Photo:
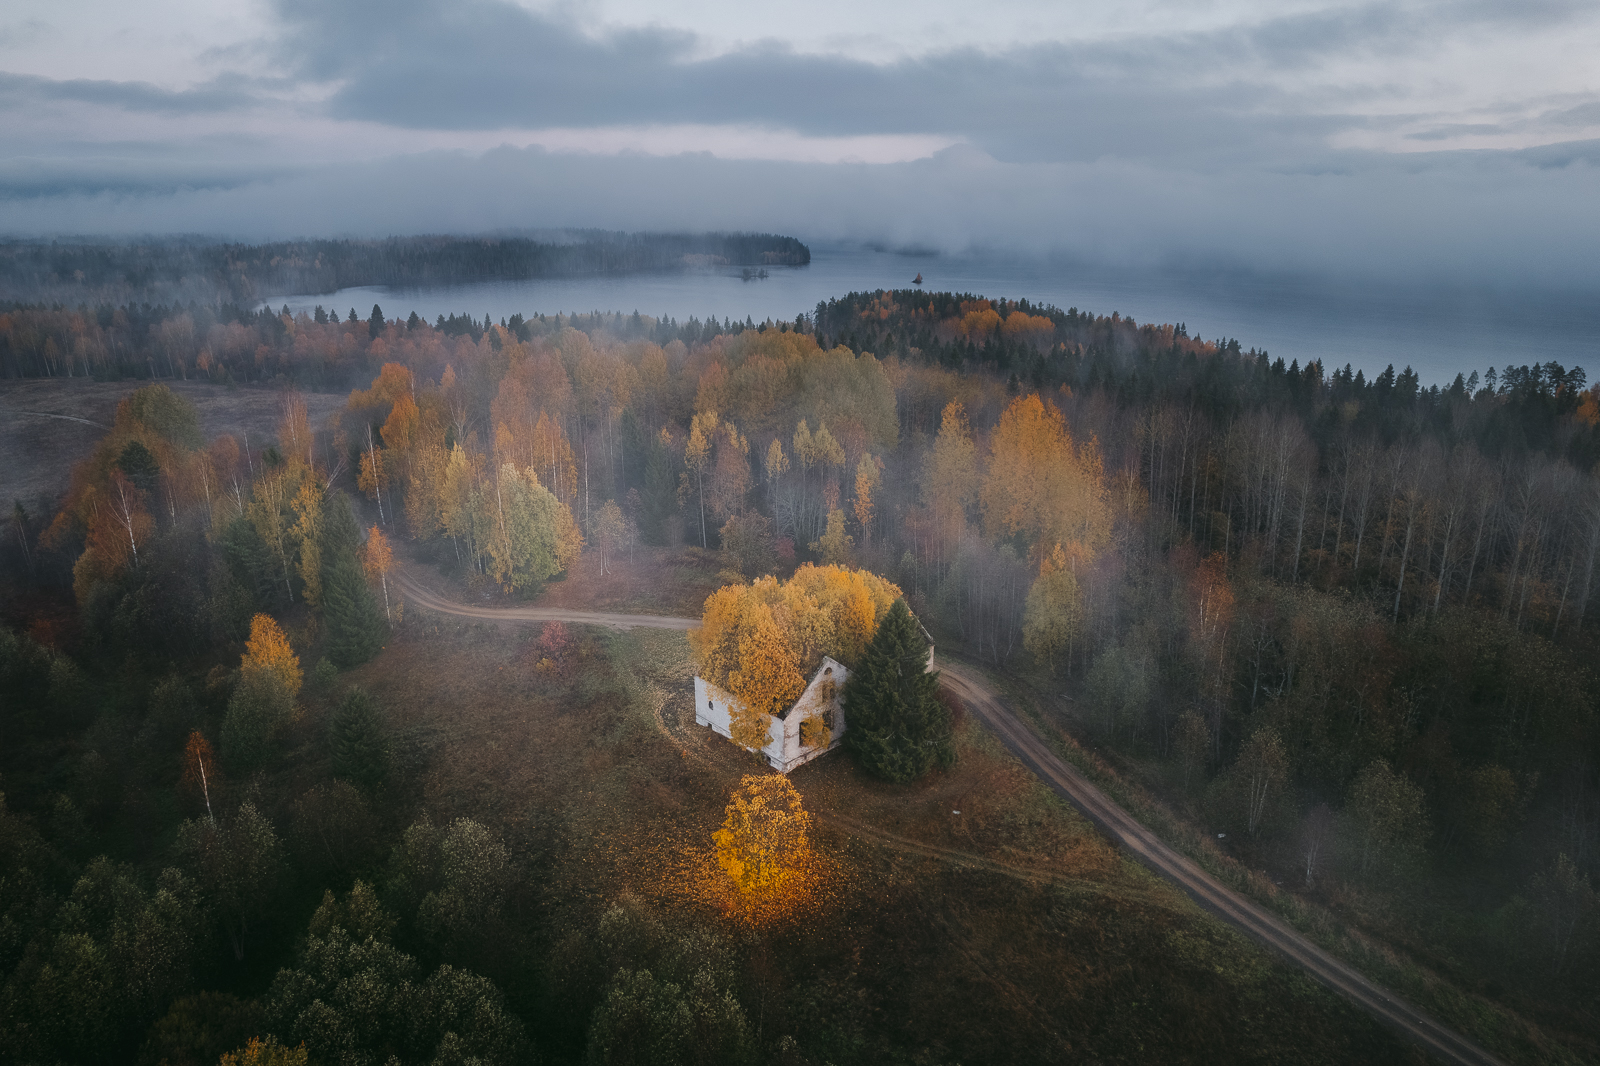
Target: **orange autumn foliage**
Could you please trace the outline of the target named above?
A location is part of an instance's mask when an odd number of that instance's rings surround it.
[[[304,1042],[292,1048],[279,1043],[275,1037],[269,1035],[265,1040],[255,1037],[250,1038],[246,1046],[222,1055],[218,1066],[306,1066],[309,1057]]]
[[[837,566],[807,565],[784,583],[769,575],[749,585],[729,585],[707,597],[701,628],[689,632],[691,650],[699,674],[734,697],[732,729],[736,742],[754,751],[764,746],[772,718],[792,703],[804,689],[805,678],[816,671],[824,654],[850,665],[858,659],[875,633],[878,623],[902,594],[896,585],[868,572]]]
[[[800,909],[813,896],[819,863],[810,843],[811,820],[796,789],[785,775],[745,775],[726,806],[724,826],[713,834],[715,862],[733,889],[725,898],[725,909],[752,925],[768,925]]]
[[[729,672],[726,687],[739,704],[731,716],[730,729],[733,741],[750,750],[758,750],[766,745],[771,721],[801,695],[806,682],[796,665],[795,658],[775,620],[770,606],[763,603],[747,605],[737,647],[737,665]]]
[[[1001,327],[1002,334],[1007,340],[1024,342],[1036,345],[1048,345],[1053,338],[1055,326],[1050,318],[1043,316],[1032,316],[1022,311],[1013,311],[1005,319]]]
[[[408,392],[403,392],[396,397],[391,411],[381,430],[381,434],[385,447],[396,452],[406,452],[411,446],[420,417],[418,408]]]
[[[1592,387],[1583,394],[1576,412],[1576,417],[1584,423],[1592,427],[1600,425],[1600,384]]]
[[[211,744],[199,730],[191,732],[184,751],[184,768],[180,783],[183,792],[193,799],[204,803],[208,814],[212,814],[211,794],[220,790],[221,776],[216,757]]]
[[[999,314],[991,308],[966,312],[957,326],[958,335],[967,340],[978,341],[992,336],[1000,326],[1001,322]]]
[[[1110,542],[1111,512],[1103,465],[1095,441],[1075,445],[1060,411],[1034,393],[1016,398],[1004,412],[990,439],[990,463],[979,494],[986,532],[995,539],[1020,534],[1032,545],[1036,557],[1055,545],[1063,545],[1069,552],[1091,557]]]
[[[377,526],[372,526],[362,555],[363,567],[369,579],[384,580],[392,566],[393,554],[388,540]]]
[[[1206,643],[1211,644],[1225,634],[1233,618],[1235,598],[1226,574],[1227,558],[1223,553],[1213,552],[1196,568],[1191,584],[1194,612],[1194,633]]]
[[[250,635],[241,664],[241,672],[244,683],[263,675],[273,674],[293,698],[297,695],[304,681],[298,658],[293,651],[284,632],[270,616],[258,614],[252,618]]]
[[[347,405],[352,409],[375,407],[392,407],[402,394],[409,398],[414,392],[414,380],[411,370],[401,363],[389,362],[382,365],[378,376],[367,390],[353,390]]]

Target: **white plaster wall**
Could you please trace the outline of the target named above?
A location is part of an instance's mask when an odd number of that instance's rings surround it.
[[[842,664],[825,656],[816,674],[785,717],[774,718],[769,729],[769,741],[761,751],[771,766],[785,773],[838,746],[844,732],[844,719],[840,697],[849,672]],[[695,676],[695,720],[698,725],[707,726],[731,740],[731,696],[701,677]],[[834,684],[832,740],[826,747],[804,747],[801,741],[801,724],[807,716],[824,711],[822,695],[829,680]]]
[[[824,656],[817,672],[783,721],[785,731],[782,761],[773,763],[781,772],[787,772],[837,747],[841,742],[845,724],[842,707],[842,691],[849,674],[848,669],[830,657]],[[806,718],[814,714],[823,714],[827,709],[824,695],[829,681],[833,682],[832,707],[833,728],[831,742],[825,746],[805,747],[801,739],[801,725]]]
[[[695,676],[696,724],[708,726],[721,735],[731,740],[731,711],[732,697],[713,684],[700,677]],[[783,728],[786,722],[775,718],[770,725],[768,742],[761,750],[771,764],[778,767],[783,755]]]

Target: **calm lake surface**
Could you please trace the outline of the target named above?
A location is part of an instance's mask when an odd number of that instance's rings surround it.
[[[1190,334],[1208,339],[1231,337],[1289,360],[1323,359],[1330,368],[1349,363],[1371,375],[1390,363],[1415,367],[1425,384],[1447,384],[1455,373],[1536,362],[1583,366],[1593,383],[1600,368],[1600,292],[1416,287],[1240,273],[1106,269],[1060,260],[985,254],[914,255],[844,244],[814,244],[812,263],[800,268],[769,268],[767,279],[744,281],[736,267],[720,273],[678,273],[499,282],[422,289],[352,288],[325,295],[275,298],[272,305],[308,310],[319,304],[346,315],[352,306],[363,319],[379,303],[387,316],[470,314],[475,317],[615,311],[676,318],[790,319],[846,292],[907,287],[920,271],[924,289],[1009,297],[1156,322],[1184,322]]]

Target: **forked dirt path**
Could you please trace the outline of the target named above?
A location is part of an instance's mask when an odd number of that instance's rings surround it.
[[[1501,1059],[1377,985],[1349,965],[1337,959],[1261,907],[1221,884],[1188,858],[1166,844],[1052,751],[1043,739],[1005,707],[993,689],[970,667],[941,663],[940,683],[964,702],[1023,764],[1149,869],[1180,887],[1205,909],[1260,944],[1273,949],[1334,991],[1339,992],[1425,1049],[1449,1062],[1478,1066],[1506,1066]],[[417,605],[440,613],[498,621],[559,621],[598,625],[617,629],[656,628],[685,631],[699,626],[699,619],[530,607],[496,608],[463,605],[446,600],[397,567],[395,581]],[[968,863],[1001,872],[1045,880],[1054,879],[1048,872],[1015,867],[972,854],[914,841],[850,821],[847,828],[917,854]],[[658,722],[670,735],[672,731],[658,710]]]

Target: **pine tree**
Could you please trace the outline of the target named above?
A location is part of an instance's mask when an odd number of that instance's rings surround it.
[[[126,477],[147,496],[154,494],[158,486],[161,471],[157,460],[144,444],[137,440],[131,440],[125,445],[116,462],[117,467],[122,470]]]
[[[329,726],[330,751],[334,775],[350,781],[369,792],[381,786],[387,776],[389,764],[388,730],[381,713],[368,693],[357,686],[350,689],[332,715]]]
[[[865,770],[895,783],[907,783],[925,772],[936,762],[946,765],[955,760],[949,711],[937,698],[937,675],[926,671],[928,643],[903,599],[896,602],[880,624],[867,651],[845,685],[843,702],[846,730],[843,743]]]
[[[328,635],[327,657],[338,667],[349,668],[371,659],[381,647],[387,635],[387,627],[357,558],[358,530],[347,498],[341,493],[329,497],[324,525],[322,606]]]

